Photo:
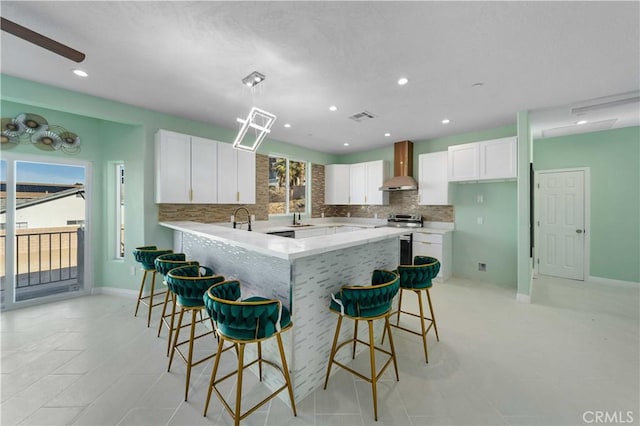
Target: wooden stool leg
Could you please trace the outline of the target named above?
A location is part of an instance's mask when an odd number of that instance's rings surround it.
[[[235,407],[234,424],[235,426],[239,426],[240,422],[241,410],[242,386],[243,374],[243,361],[245,344],[240,342],[238,350],[238,371],[237,386]]]
[[[167,306],[169,300],[170,294],[169,296],[170,291],[167,290],[165,294],[165,300],[164,300],[162,312],[160,318],[158,330],[157,337],[160,337],[161,332],[163,324],[165,321],[164,319],[165,317]]]
[[[377,422],[377,386],[376,373],[374,340],[373,325],[373,321],[369,320],[368,319],[369,337],[370,360],[371,366],[371,381],[373,398],[374,414],[374,418]]]
[[[152,273],[151,286],[151,292],[149,298],[148,323],[147,326],[148,328],[150,325],[151,316],[153,305],[153,300],[155,288],[155,281],[156,273],[155,269]]]
[[[297,416],[297,412],[295,404],[290,376],[286,359],[284,352],[282,340],[280,335],[278,332],[277,337],[277,341],[281,358],[282,365],[285,378],[287,385],[292,408],[294,416]]]
[[[419,308],[420,321],[422,333],[422,337],[425,357],[426,361],[427,364],[428,362],[428,351],[427,346],[426,331],[424,313],[423,304],[421,294],[421,292],[416,292],[417,296],[418,296]]]
[[[207,396],[207,399],[205,404],[203,416],[206,417],[207,413],[216,376],[222,351],[224,340],[220,337],[218,344],[218,348],[216,357],[211,375]]]
[[[394,344],[391,332],[391,327],[389,319],[389,316],[385,316],[385,330],[388,330],[389,338],[390,349],[392,354],[392,358],[396,375],[396,378],[398,382],[399,380],[399,376],[396,356]]]
[[[148,271],[145,269],[143,274],[139,292],[137,300],[136,307],[134,315],[134,317],[138,315],[137,314],[142,297],[143,292],[145,284],[147,273]]]
[[[171,351],[170,354],[170,358],[167,372],[168,370],[169,373],[172,362],[178,341],[180,331],[182,323],[184,313],[184,309],[185,308],[181,307],[177,328],[176,329]]]
[[[258,350],[258,354],[259,374],[259,380],[262,382],[263,375],[262,374],[263,369],[262,368],[262,356],[261,343],[259,340],[257,343]]]
[[[401,286],[400,291],[400,293],[398,307],[396,323],[396,325],[399,325],[400,315],[402,307],[403,290],[404,290]]]
[[[324,386],[325,391],[326,389],[330,374],[331,369],[333,362],[336,350],[337,343],[340,331],[342,319],[342,315],[339,315],[337,324],[330,355],[327,370]]]
[[[188,354],[187,367],[186,375],[185,394],[185,400],[187,402],[190,379],[192,365],[193,353],[194,340],[195,336],[196,320],[197,310],[191,308],[191,321],[190,334]]]
[[[439,342],[439,338],[436,320],[435,314],[433,310],[432,304],[430,296],[430,292],[427,288],[426,293],[432,320],[436,336],[437,341]]]
[[[352,359],[355,359],[356,347],[357,340],[358,336],[358,321],[359,320],[355,319],[354,324],[354,333],[353,344],[352,355]]]
[[[169,353],[172,346],[172,339],[174,328],[176,308],[177,297],[176,296],[173,292],[167,291],[171,293],[172,305],[172,310],[170,323],[168,339],[167,344],[167,352],[166,356],[169,356]]]

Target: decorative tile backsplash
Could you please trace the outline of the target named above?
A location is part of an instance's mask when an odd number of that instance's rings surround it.
[[[311,197],[311,217],[320,218],[323,212],[326,217],[346,217],[348,213],[353,217],[373,218],[376,214],[381,219],[393,213],[421,214],[425,221],[444,222],[454,222],[454,206],[430,206],[418,205],[418,191],[394,191],[389,194],[389,206],[372,206],[350,205],[332,206],[324,205],[324,194],[325,174],[323,165],[312,164],[311,169],[312,176],[311,181],[312,192]],[[158,221],[188,220],[207,223],[218,222],[226,222],[236,209],[244,206],[235,204],[218,204],[214,205],[196,204],[159,204]],[[269,214],[268,170],[269,166],[268,156],[256,154],[256,205],[243,205],[259,220],[268,220]]]

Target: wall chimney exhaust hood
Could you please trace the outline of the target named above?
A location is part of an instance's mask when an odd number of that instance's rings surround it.
[[[403,141],[394,143],[394,177],[389,180],[385,181],[379,189],[383,191],[417,190],[418,186],[416,180],[411,176],[413,173],[413,143],[410,141]]]

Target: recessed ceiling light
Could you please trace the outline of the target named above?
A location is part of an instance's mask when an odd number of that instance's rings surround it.
[[[285,124],[284,125],[285,128],[289,128],[292,126],[288,123],[287,123]]]
[[[473,83],[471,87],[473,88],[477,88],[482,87],[484,83],[482,82],[475,82],[477,83]]]
[[[449,124],[450,122],[450,120],[446,118],[441,121],[443,125],[444,124]]]
[[[80,69],[74,69],[72,70],[74,74],[80,77],[88,77],[88,73]]]
[[[391,136],[391,134],[389,133],[385,133],[384,136],[387,137]]]
[[[579,120],[581,121],[577,121],[576,124],[579,125],[585,124],[589,121],[585,120]]]
[[[329,110],[332,111],[336,111],[338,110],[337,106],[333,105],[329,107]]]
[[[342,144],[345,146],[349,146],[349,143],[344,142],[346,143]]]
[[[408,79],[404,77],[403,77],[399,79],[397,83],[399,84],[397,85],[406,85],[408,83]]]

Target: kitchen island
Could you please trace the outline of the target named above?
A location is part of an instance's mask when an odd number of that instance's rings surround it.
[[[291,310],[294,328],[283,335],[296,401],[300,401],[323,384],[337,317],[328,310],[330,295],[344,285],[368,285],[374,269],[395,269],[399,262],[399,238],[406,230],[370,225],[364,229],[300,239],[285,238],[260,232],[233,229],[228,226],[182,221],[159,223],[173,231],[174,251],[186,253],[188,258],[210,267],[228,279],[238,279],[242,286],[243,298],[255,295],[278,299]],[[278,359],[276,346],[266,343],[262,351],[271,359]],[[281,376],[265,374],[264,382],[271,387],[279,386]],[[354,331],[349,327],[344,327],[341,338],[349,338]],[[351,357],[345,350],[343,362],[347,363]]]

